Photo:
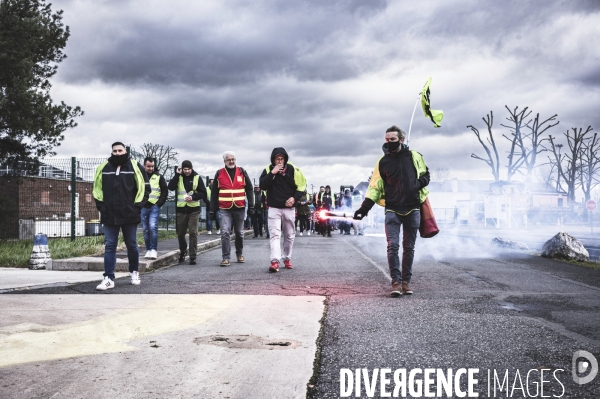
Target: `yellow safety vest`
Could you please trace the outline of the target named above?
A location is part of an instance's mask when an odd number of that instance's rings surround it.
[[[183,182],[183,176],[180,176],[177,191],[177,202],[176,207],[183,207],[187,206],[192,207],[200,207],[200,201],[193,201],[187,202],[183,199],[188,195],[192,195],[186,192]],[[195,175],[193,181],[192,193],[196,191],[198,184],[199,179],[200,175]]]
[[[149,196],[148,202],[155,204],[157,203],[160,197],[161,192],[160,187],[160,175],[156,174],[153,174],[149,181],[151,189],[151,192]]]

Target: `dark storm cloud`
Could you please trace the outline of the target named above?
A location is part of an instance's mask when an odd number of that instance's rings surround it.
[[[94,79],[121,84],[136,83],[167,84],[181,83],[197,86],[215,86],[234,85],[257,81],[267,76],[278,75],[293,76],[301,80],[341,80],[353,77],[374,66],[367,58],[342,56],[346,46],[350,46],[357,26],[365,19],[385,9],[386,3],[382,1],[363,3],[356,1],[333,2],[273,2],[237,4],[238,9],[228,22],[240,25],[234,33],[223,28],[223,21],[217,18],[209,20],[199,19],[198,24],[172,25],[153,15],[145,16],[114,14],[114,20],[96,21],[95,40],[72,38],[70,45],[74,55],[62,75],[64,79],[82,82]],[[323,51],[323,47],[332,42],[339,45]]]
[[[574,124],[600,126],[600,116],[596,116],[597,88],[600,82],[593,21],[599,11],[598,2],[546,1],[433,1],[419,4],[397,1],[225,1],[187,2],[174,2],[170,9],[161,2],[73,2],[61,0],[55,4],[65,11],[65,22],[73,31],[66,50],[69,57],[60,67],[57,80],[83,93],[101,89],[105,99],[94,93],[77,132],[85,136],[86,121],[94,120],[95,133],[111,129],[152,142],[163,142],[201,159],[213,159],[220,165],[219,153],[227,149],[237,150],[249,169],[262,167],[272,147],[283,145],[304,165],[342,165],[371,168],[380,153],[385,129],[395,123],[407,131],[415,96],[428,76],[433,75],[432,108],[445,110],[442,129],[434,129],[417,108],[411,141],[433,167],[447,167],[488,174],[485,163],[469,158],[471,152],[484,153],[466,126],[472,124],[484,131],[483,115],[494,110],[496,142],[500,142],[507,113],[503,105],[529,107],[547,117],[558,112],[561,123],[554,135]],[[110,104],[123,104],[122,109]]]

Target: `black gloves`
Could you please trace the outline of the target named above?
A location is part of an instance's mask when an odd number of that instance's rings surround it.
[[[362,206],[354,213],[354,217],[352,217],[356,220],[362,220],[363,218],[364,217],[368,215],[369,209],[363,206]]]
[[[248,210],[248,214],[250,215],[254,215],[255,213],[255,209],[253,208],[249,208]]]
[[[357,220],[362,220],[368,213],[375,203],[369,198],[365,198],[365,199],[361,205],[361,206],[354,214],[354,219]]]

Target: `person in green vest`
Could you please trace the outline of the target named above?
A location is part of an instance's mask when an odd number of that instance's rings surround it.
[[[148,176],[151,190],[149,198],[146,204],[141,211],[141,218],[146,249],[145,259],[157,259],[158,230],[158,222],[161,208],[167,200],[168,190],[167,184],[163,176],[162,176],[155,171],[154,158],[145,157],[143,166]]]
[[[168,189],[176,192],[176,212],[177,230],[180,252],[179,262],[183,262],[188,252],[190,265],[196,265],[198,224],[200,213],[200,200],[208,201],[206,195],[206,189],[203,181],[200,177],[193,169],[192,164],[189,160],[185,160],[180,167],[176,167],[174,177],[168,182]],[[187,248],[188,244],[185,237],[186,233],[189,233],[189,252]]]
[[[118,242],[119,231],[122,231],[125,244],[127,248],[127,254],[132,285],[140,285],[139,266],[139,251],[136,237],[137,227],[141,220],[140,214],[150,195],[150,186],[146,172],[141,164],[130,158],[125,146],[122,142],[114,142],[112,146],[111,157],[96,168],[92,192],[97,208],[100,213],[100,220],[103,225],[105,246],[103,280],[95,289],[104,291],[115,287],[116,250]]]
[[[384,154],[376,163],[369,185],[365,199],[354,215],[355,219],[360,220],[366,216],[375,203],[385,207],[385,227],[387,242],[387,254],[392,286],[391,297],[414,294],[409,285],[412,275],[412,268],[416,238],[420,223],[420,206],[426,199],[428,192],[426,188],[430,180],[430,174],[421,154],[412,150],[404,143],[406,135],[401,129],[394,125],[386,130],[385,142],[382,147]],[[401,226],[403,252],[401,268],[399,258],[399,240]]]

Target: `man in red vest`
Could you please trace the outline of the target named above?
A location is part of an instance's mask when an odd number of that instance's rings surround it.
[[[231,249],[230,240],[230,235],[232,227],[235,233],[235,244],[237,260],[240,264],[244,262],[243,251],[243,230],[245,215],[246,199],[248,202],[248,209],[253,209],[254,203],[253,185],[245,170],[236,166],[236,158],[234,152],[230,151],[226,151],[223,155],[225,167],[217,171],[211,189],[211,196],[210,203],[211,205],[210,216],[213,220],[217,211],[219,211],[221,220],[221,234],[222,260],[220,266],[225,267],[230,265],[230,253]]]

